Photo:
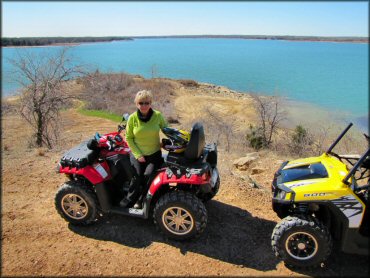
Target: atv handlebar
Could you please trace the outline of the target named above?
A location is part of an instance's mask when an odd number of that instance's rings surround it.
[[[117,132],[101,135],[97,132],[95,134],[94,138],[91,139],[88,144],[88,148],[92,150],[95,150],[103,148],[104,149],[108,149],[109,151],[113,150],[117,146],[121,145],[124,140],[120,134],[120,133],[126,129],[126,124],[128,120],[129,116],[126,112],[125,114],[123,114],[121,123],[118,125],[118,129]]]

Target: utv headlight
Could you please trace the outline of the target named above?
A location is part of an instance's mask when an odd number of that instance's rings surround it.
[[[276,197],[279,199],[283,199],[284,200],[286,196],[286,192],[282,190],[279,190]]]
[[[286,187],[283,183],[279,183],[276,188],[274,192],[274,197],[272,198],[283,200],[288,200],[293,201],[295,197],[295,193],[290,188]]]

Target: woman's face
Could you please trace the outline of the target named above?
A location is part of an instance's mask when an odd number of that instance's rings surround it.
[[[136,103],[137,108],[139,109],[141,113],[145,115],[146,114],[147,114],[151,106],[151,102],[149,100],[145,99],[143,100],[141,100]]]

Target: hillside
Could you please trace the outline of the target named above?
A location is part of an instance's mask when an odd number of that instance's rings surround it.
[[[88,227],[75,227],[66,223],[57,213],[54,207],[54,198],[57,188],[65,181],[65,177],[55,172],[58,161],[65,151],[81,141],[90,137],[97,131],[104,133],[114,130],[118,124],[109,120],[80,115],[76,106],[62,112],[63,133],[61,143],[53,150],[29,149],[30,127],[13,111],[17,99],[13,99],[2,115],[2,258],[1,272],[3,276],[185,276],[345,276],[364,275],[368,272],[367,257],[344,254],[336,252],[324,267],[314,271],[300,272],[286,268],[283,262],[275,258],[270,246],[271,232],[279,219],[271,209],[270,184],[274,171],[285,158],[269,151],[261,151],[258,155],[259,159],[246,171],[237,171],[231,163],[235,159],[245,155],[247,151],[239,153],[227,152],[224,145],[219,145],[219,166],[221,174],[221,186],[219,194],[206,205],[209,215],[207,228],[198,240],[181,243],[169,240],[157,232],[151,219],[145,220],[107,214],[100,222]],[[180,123],[173,126],[189,128],[194,121],[209,116],[209,109],[214,118],[232,117],[235,129],[241,132],[256,120],[250,97],[230,91],[226,88],[207,84],[197,87],[186,87],[172,80],[176,92],[170,98]],[[208,127],[217,124],[208,119],[204,124],[207,132],[206,142],[218,138],[210,136],[220,131]],[[250,185],[249,177],[258,182],[259,188]],[[252,168],[258,168],[257,174],[251,174]]]

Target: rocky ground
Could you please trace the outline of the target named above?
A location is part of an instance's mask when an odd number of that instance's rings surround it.
[[[166,239],[156,229],[151,219],[146,220],[114,215],[106,215],[96,224],[86,227],[78,227],[70,225],[59,216],[54,207],[54,197],[58,188],[65,180],[64,176],[56,173],[55,169],[60,158],[66,150],[97,132],[103,133],[110,132],[116,128],[116,123],[98,118],[82,116],[72,109],[62,113],[64,129],[61,143],[55,150],[33,149],[28,148],[31,131],[28,125],[16,114],[7,111],[2,118],[2,192],[1,213],[2,223],[1,242],[2,246],[1,271],[2,276],[264,276],[368,276],[368,257],[345,254],[335,251],[327,263],[321,268],[310,271],[298,271],[287,268],[284,263],[275,257],[270,247],[270,239],[273,228],[279,220],[271,208],[270,184],[273,173],[282,161],[280,157],[266,151],[253,155],[258,158],[245,170],[237,170],[232,161],[247,154],[231,155],[220,148],[219,159],[219,167],[221,171],[221,187],[218,195],[206,205],[209,214],[207,227],[202,235],[196,240],[185,242],[178,242]],[[231,113],[243,121],[251,120],[253,113],[245,108],[250,99],[232,95],[222,89],[219,93],[209,96],[206,92],[198,94],[182,89],[176,101],[176,108],[184,121],[189,116],[189,105],[196,103],[192,115],[203,112],[204,104],[224,113]],[[253,180],[259,185],[254,187]]]

